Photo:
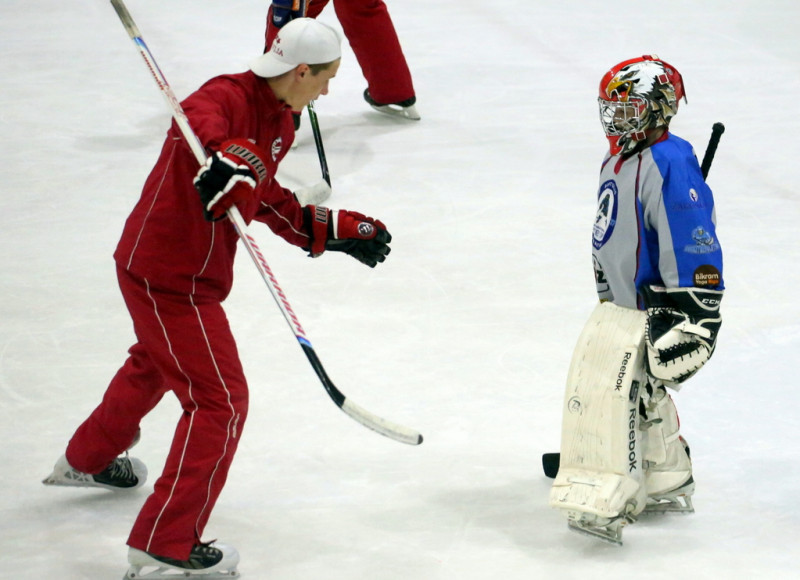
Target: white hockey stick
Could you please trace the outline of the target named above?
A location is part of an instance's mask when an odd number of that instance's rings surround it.
[[[352,402],[341,393],[327,375],[290,304],[255,241],[247,232],[247,225],[236,207],[232,205],[227,214],[242,242],[317,375],[331,398],[346,414],[366,427],[397,441],[412,445],[419,445],[423,439],[418,432],[391,422],[375,415]],[[203,146],[190,124],[188,119],[175,95],[155,61],[125,5],[123,0],[110,0],[119,18],[139,51],[171,110],[174,118],[185,140],[191,149],[200,165],[205,163],[207,155]]]

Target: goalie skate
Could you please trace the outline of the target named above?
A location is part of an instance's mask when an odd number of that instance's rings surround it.
[[[189,578],[196,578],[200,580],[229,580],[241,577],[237,569],[239,561],[239,555],[236,549],[228,545],[217,543],[213,545],[209,544],[197,545],[193,547],[189,560],[183,561],[152,555],[144,551],[129,547],[128,559],[130,566],[123,580],[170,579],[175,580]]]
[[[573,514],[569,514],[568,526],[569,530],[580,534],[589,536],[618,546],[622,546],[622,529],[626,524],[635,522],[635,518],[631,516],[612,519],[596,517],[586,517],[590,515],[580,512],[576,512]]]
[[[645,457],[646,468],[645,481],[648,497],[645,512],[650,514],[667,513],[694,513],[691,497],[696,489],[692,473],[691,453],[687,442],[679,433],[679,419],[674,403],[663,387],[648,386],[642,400],[647,418],[644,423]]]
[[[68,462],[65,455],[58,460],[51,474],[42,481],[44,485],[74,487],[88,487],[101,488],[116,491],[128,491],[139,488],[145,483],[147,476],[147,469],[143,462],[136,458],[128,457],[126,452],[125,456],[116,458],[106,469],[97,474],[88,474],[74,469]]]
[[[648,497],[644,513],[649,514],[678,513],[687,514],[694,513],[694,509],[691,497],[695,489],[694,481],[691,477],[686,483],[674,490],[654,495]]]

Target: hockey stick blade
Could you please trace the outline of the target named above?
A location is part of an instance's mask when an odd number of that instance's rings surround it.
[[[725,130],[723,123],[717,121],[712,127],[712,133],[703,158],[701,166],[701,169],[704,180],[707,178],[711,166],[713,162],[717,147],[721,137]]]
[[[400,442],[418,446],[422,441],[422,437],[419,433],[380,418],[349,401],[333,384],[328,377],[290,304],[256,242],[248,232],[247,225],[237,207],[233,205],[227,212],[227,216],[252,260],[284,318],[303,349],[330,397],[346,414],[366,427]],[[122,0],[110,0],[120,20],[137,48],[153,78],[170,108],[173,117],[184,139],[201,166],[205,163],[207,155],[204,147],[192,128],[188,118],[142,37],[138,28]],[[321,150],[321,163],[324,163],[324,154]],[[326,164],[323,164],[323,176],[327,170]]]
[[[306,340],[300,340],[301,346],[307,357],[330,397],[344,413],[364,426],[380,434],[399,442],[411,445],[420,445],[424,439],[421,434],[413,430],[389,421],[371,413],[348,399],[334,384],[328,376],[312,345]]]

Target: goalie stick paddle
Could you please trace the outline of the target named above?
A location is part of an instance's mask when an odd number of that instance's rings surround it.
[[[560,452],[553,452],[551,453],[544,453],[542,456],[542,463],[544,474],[550,478],[555,478],[558,472],[560,464]]]
[[[716,122],[712,127],[712,133],[701,164],[701,169],[704,180],[706,179],[715,156],[716,150],[720,141],[721,137],[725,130],[724,124],[720,122]],[[544,474],[550,478],[555,478],[558,472],[560,465],[560,452],[550,452],[542,454],[542,465]]]
[[[309,115],[316,147],[318,154],[323,179],[327,182],[328,186],[331,186],[331,182],[326,158],[317,116],[314,107],[314,101],[311,101],[307,106],[307,110]]]
[[[380,418],[352,402],[339,391],[328,376],[282,289],[254,240],[247,231],[247,225],[234,204],[227,214],[242,242],[262,277],[275,301],[331,399],[346,414],[364,426],[391,439],[411,445],[419,445],[423,440],[422,435],[413,430]],[[205,149],[191,126],[187,117],[175,95],[159,68],[122,0],[110,0],[120,20],[139,51],[171,110],[174,118],[183,136],[200,165],[204,164],[207,158]]]

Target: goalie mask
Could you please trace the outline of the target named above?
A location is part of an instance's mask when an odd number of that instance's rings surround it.
[[[645,56],[625,61],[616,65],[603,76],[600,83],[598,103],[601,122],[610,145],[610,153],[614,155],[631,153],[644,141],[652,130],[668,126],[671,118],[677,113],[678,101],[685,98],[682,77],[674,67],[654,56]]]

